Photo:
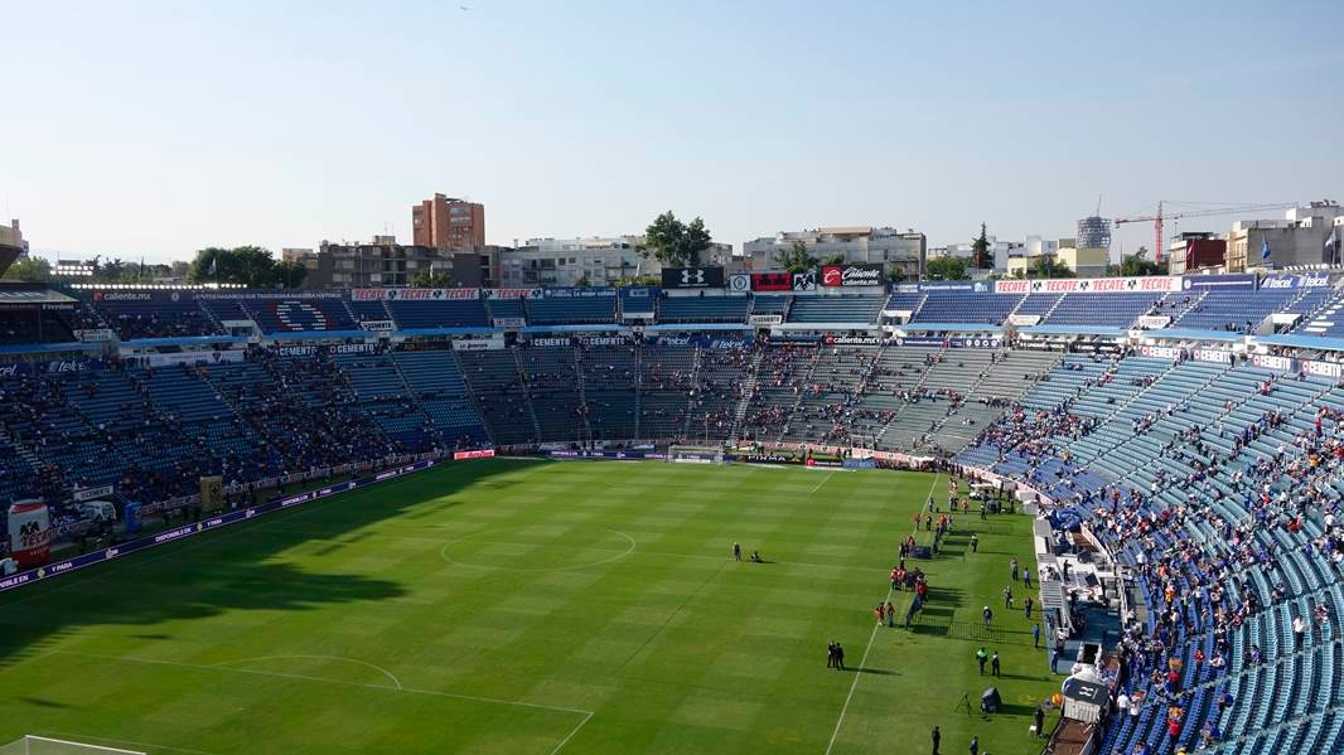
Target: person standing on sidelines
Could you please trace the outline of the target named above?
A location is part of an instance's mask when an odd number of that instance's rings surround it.
[[[932,755],[940,755],[941,732],[939,727],[935,725],[932,730],[931,734],[932,748]]]
[[[742,561],[742,552],[740,544],[735,541],[732,546],[732,552],[733,558],[737,561]]]

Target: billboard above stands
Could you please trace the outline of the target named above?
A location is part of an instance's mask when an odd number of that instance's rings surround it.
[[[669,289],[704,288],[723,288],[725,283],[724,276],[724,269],[720,267],[689,267],[673,268],[663,267],[661,273],[662,287]]]
[[[728,290],[741,293],[752,290],[751,281],[751,276],[747,274],[740,274],[734,274],[728,277]]]
[[[952,292],[956,291],[971,292],[989,291],[988,284],[981,282],[975,282],[967,280],[963,281],[932,281],[922,282],[918,284],[919,291],[939,291]]]
[[[616,296],[616,289],[605,287],[559,287],[541,289],[542,295],[546,298],[603,298]]]
[[[1265,277],[1260,283],[1260,289],[1279,289],[1318,288],[1330,286],[1329,276],[1324,273],[1319,274],[1289,275],[1274,275]]]
[[[750,273],[750,282],[751,290],[757,292],[787,292],[793,290],[793,279],[791,273],[783,272]]]
[[[850,346],[876,346],[881,344],[882,340],[879,336],[845,336],[827,335],[823,338],[823,342],[827,345]]]
[[[824,287],[832,288],[837,287],[868,287],[881,286],[884,281],[884,270],[881,264],[864,264],[823,265],[821,269],[820,283]]]
[[[995,281],[994,292],[1013,294],[1036,293],[1139,293],[1144,292],[1163,293],[1181,290],[1181,278],[1169,276],[1144,276],[1136,277],[1006,280]]]
[[[791,278],[791,287],[794,292],[814,291],[817,289],[818,276],[816,270],[810,270],[802,272],[792,273]]]
[[[351,290],[351,299],[355,301],[375,301],[379,300],[392,301],[402,300],[409,301],[469,300],[479,298],[481,289],[475,288],[366,288]]]
[[[1257,276],[1253,274],[1229,274],[1227,275],[1203,275],[1185,276],[1182,280],[1182,287],[1186,290],[1197,290],[1201,289],[1216,290],[1255,290],[1257,282]]]
[[[541,298],[542,289],[538,288],[493,288],[484,290],[488,299],[530,299]]]

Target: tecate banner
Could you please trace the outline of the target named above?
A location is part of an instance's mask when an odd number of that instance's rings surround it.
[[[1181,290],[1181,278],[1166,276],[1064,279],[1002,280],[994,282],[995,293],[1021,294],[1030,293],[1140,293],[1144,292],[1161,293]]]
[[[868,264],[824,265],[821,269],[821,286],[826,287],[852,287],[881,286],[883,282],[883,267],[879,264]]]
[[[49,559],[52,534],[47,504],[39,500],[17,501],[9,507],[8,514],[8,530],[10,537],[10,554],[21,568],[29,568],[45,564]]]
[[[662,287],[672,289],[701,288],[724,288],[724,269],[720,267],[695,267],[677,268],[662,268],[661,275]]]

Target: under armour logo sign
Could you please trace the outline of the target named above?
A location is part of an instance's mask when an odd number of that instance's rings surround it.
[[[681,281],[683,285],[705,285],[705,273],[703,269],[683,269],[681,272]]]

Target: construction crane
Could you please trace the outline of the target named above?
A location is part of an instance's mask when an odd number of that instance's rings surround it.
[[[1154,262],[1161,262],[1163,254],[1163,238],[1165,221],[1184,218],[1222,215],[1286,209],[1297,206],[1297,203],[1283,203],[1236,205],[1224,205],[1215,207],[1197,208],[1200,203],[1174,202],[1159,199],[1155,215],[1134,216],[1114,219],[1113,223],[1117,226],[1123,224],[1139,222],[1152,222],[1154,226],[1155,241]],[[1164,215],[1164,204],[1193,205],[1192,209],[1183,209],[1173,213]]]

